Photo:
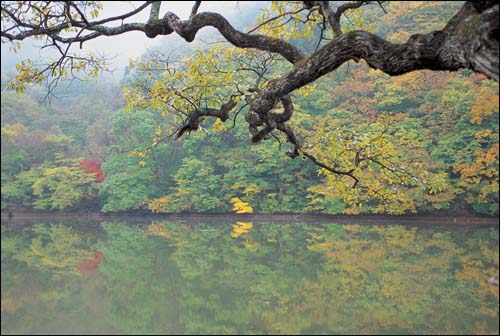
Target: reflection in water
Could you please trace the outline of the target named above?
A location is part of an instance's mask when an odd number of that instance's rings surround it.
[[[103,253],[99,251],[96,251],[95,254],[94,258],[86,260],[76,265],[76,269],[82,274],[89,274],[94,273],[97,269],[99,265],[104,258]]]
[[[249,222],[235,222],[237,223],[233,225],[233,229],[230,235],[231,237],[236,238],[240,237],[243,233],[244,234],[248,233],[253,226],[253,223]]]
[[[39,224],[24,230],[2,223],[2,259],[1,286],[2,334],[29,333],[174,334],[333,334],[499,334],[498,286],[487,281],[498,276],[499,260],[498,228],[456,228],[436,229],[389,225],[289,224],[265,224],[242,222],[215,225],[162,222],[140,225],[123,222],[103,222],[96,229],[76,228],[61,224],[45,225]]]

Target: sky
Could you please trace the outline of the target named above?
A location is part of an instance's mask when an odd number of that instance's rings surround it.
[[[143,32],[129,32],[123,35],[108,37],[102,37],[84,43],[82,51],[93,51],[113,58],[110,67],[120,74],[123,69],[129,62],[129,58],[136,58],[140,56],[149,48],[168,43],[169,37],[172,41],[172,35],[164,36],[159,36],[153,39],[147,38]],[[238,20],[248,10],[263,6],[266,2],[252,1],[203,1],[198,11],[210,11],[217,12],[225,16],[231,24],[238,24]],[[21,52],[14,54],[9,50],[9,44],[2,44],[2,60],[1,64],[3,72],[11,69],[24,58],[29,57],[35,59],[48,56],[47,52],[40,53],[39,48],[41,41],[25,40],[22,44]],[[143,1],[103,1],[104,8],[99,18],[113,16],[125,13],[139,6]],[[169,11],[176,13],[181,19],[187,19],[195,1],[164,1],[161,8],[160,17],[166,12]],[[146,22],[149,14],[149,7],[124,22]],[[200,31],[201,33],[212,28],[205,28]]]

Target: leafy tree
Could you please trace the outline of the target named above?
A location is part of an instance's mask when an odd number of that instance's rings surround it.
[[[95,179],[95,175],[86,172],[80,168],[80,163],[81,159],[58,159],[56,167],[43,167],[40,171],[40,177],[32,184],[33,193],[36,198],[34,202],[34,207],[42,209],[60,209],[71,208],[79,205],[85,202],[82,200],[91,200],[95,198],[97,191]]]
[[[141,31],[149,38],[176,33],[190,43],[202,27],[211,26],[217,29],[234,48],[214,48],[205,52],[200,50],[187,65],[166,62],[166,69],[154,80],[143,82],[125,92],[131,106],[159,109],[177,125],[169,130],[178,137],[201,127],[207,117],[217,118],[223,122],[236,117],[241,109],[246,108],[245,117],[253,142],[257,143],[276,134],[292,145],[290,157],[303,156],[331,173],[360,180],[360,173],[333,162],[324,162],[305,146],[291,124],[297,110],[293,93],[310,90],[307,85],[330,73],[346,62],[364,60],[369,66],[393,76],[423,69],[455,71],[462,68],[482,73],[498,82],[498,4],[490,1],[465,2],[441,30],[433,24],[431,32],[411,35],[405,43],[394,44],[369,31],[370,25],[362,14],[367,5],[379,6],[379,14],[387,11],[380,2],[350,2],[335,6],[326,1],[275,2],[258,17],[256,26],[245,33],[237,30],[219,13],[198,12],[201,2],[196,1],[188,20],[181,20],[175,13],[167,12],[159,18],[162,2],[146,2],[129,12],[112,18],[98,19],[102,6],[99,2],[79,3],[54,2],[48,5],[42,2],[26,2],[4,1],[1,7],[3,41],[12,41],[14,50],[18,48],[18,41],[31,37],[42,39],[47,35],[46,46],[61,51],[59,58],[45,67],[37,68],[30,59],[18,65],[18,76],[10,87],[23,93],[26,83],[48,81],[49,88],[53,88],[60,78],[82,71],[85,79],[98,75],[106,66],[98,55],[76,56],[65,46],[107,36],[125,34],[130,31]],[[402,11],[412,12],[411,18],[419,19],[419,4],[392,6],[396,14]],[[122,24],[123,20],[149,8],[150,12],[147,21]],[[401,99],[396,90],[390,100],[385,101],[380,107],[406,106],[407,102]],[[316,37],[315,49],[308,53],[299,47],[308,45],[297,41]],[[138,66],[147,71],[160,68],[154,62]],[[348,25],[343,19],[347,13],[354,18]],[[388,170],[384,165],[374,164],[378,170]],[[333,138],[340,136],[332,129],[328,129]],[[405,34],[396,34],[401,39],[406,39]],[[396,22],[394,14],[389,22]],[[104,24],[117,23],[116,27]],[[279,69],[271,65],[280,64]],[[165,69],[165,61],[160,64]]]
[[[214,189],[220,188],[219,178],[214,173],[214,169],[205,162],[197,159],[188,158],[182,160],[181,166],[173,177],[176,184],[175,191],[171,196],[174,209],[189,210],[210,210],[222,206],[221,201],[214,194]]]
[[[150,167],[142,167],[139,162],[146,162],[125,154],[119,155],[111,156],[108,162],[103,165],[103,169],[107,177],[103,182],[99,184],[99,194],[103,202],[102,211],[123,211],[145,207],[145,202],[156,194],[155,188],[150,186],[154,177],[151,171]]]
[[[1,128],[1,137],[2,143],[1,158],[2,164],[1,168],[2,176],[2,181],[8,177],[11,177],[15,175],[26,168],[27,164],[27,159],[28,153],[20,146],[16,145],[20,140],[23,134],[27,133],[28,129],[23,124],[18,123],[14,124],[7,124]]]
[[[41,176],[41,169],[32,168],[30,170],[21,172],[15,176],[15,179],[4,183],[2,180],[2,209],[8,205],[15,207],[20,206],[29,208],[34,206],[35,197],[33,193],[33,185]]]
[[[145,206],[145,202],[157,194],[156,188],[150,186],[155,177],[152,167],[153,160],[140,153],[151,143],[151,136],[157,128],[152,113],[145,111],[130,112],[122,110],[112,116],[112,133],[115,144],[109,148],[110,156],[108,161],[104,163],[102,169],[107,178],[99,184],[99,194],[103,202],[102,211],[122,211],[141,208]]]

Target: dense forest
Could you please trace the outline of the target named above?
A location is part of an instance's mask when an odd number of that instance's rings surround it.
[[[377,213],[396,214],[444,211],[498,215],[499,100],[498,83],[470,70],[448,72],[424,70],[393,77],[368,67],[364,62],[349,62],[294,93],[295,112],[290,124],[317,161],[334,164],[345,171],[359,167],[359,183],[346,176],[333,174],[302,155],[293,159],[284,154],[291,149],[282,134],[270,133],[265,141],[252,144],[243,117],[244,101],[235,101],[239,110],[227,123],[207,118],[196,133],[177,128],[173,115],[165,113],[158,95],[168,82],[188,86],[199,80],[221,85],[212,93],[215,98],[225,93],[223,84],[237,76],[241,83],[269,78],[293,66],[280,58],[218,44],[197,44],[198,50],[177,41],[146,53],[140,59],[132,60],[120,81],[106,79],[60,82],[49,104],[38,104],[45,95],[44,87],[29,85],[23,95],[18,94],[21,89],[10,84],[11,72],[2,71],[1,114],[1,209],[98,210],[109,212],[140,210],[163,213],[180,212],[279,212],[341,214]],[[461,7],[461,2],[390,2],[385,5],[386,14],[377,6],[362,8],[351,13],[347,25],[351,29],[362,27],[394,42],[406,41],[413,33],[441,27]],[[298,49],[314,49],[319,30],[303,30],[307,36],[284,30],[275,34],[291,34],[288,38]],[[163,71],[167,62],[179,64],[176,71]],[[190,100],[186,99],[173,107],[181,110]],[[236,72],[246,66],[255,70]],[[359,166],[363,157],[369,158]]]

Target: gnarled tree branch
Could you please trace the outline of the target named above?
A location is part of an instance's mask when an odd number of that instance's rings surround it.
[[[382,71],[393,76],[423,69],[456,71],[461,68],[468,69],[483,73],[494,80],[499,81],[498,15],[499,5],[494,5],[479,13],[474,3],[466,3],[458,13],[454,16],[443,30],[432,32],[424,35],[418,34],[414,35],[404,44],[394,44],[385,40],[374,34],[364,31],[353,31],[337,37],[314,53],[285,76],[271,81],[267,87],[261,91],[251,104],[251,110],[260,115],[265,115],[276,103],[280,98],[336,69],[341,65],[350,60],[358,61],[362,58],[371,67]]]
[[[183,21],[175,14],[171,12],[167,12],[161,20],[156,24],[147,24],[145,27],[145,32],[148,37],[152,38],[158,35],[163,34],[168,35],[174,31],[179,35],[189,42],[193,41],[198,31],[202,28],[207,26],[211,26],[215,28],[225,37],[227,41],[237,47],[244,48],[253,48],[280,54],[291,63],[294,63],[306,56],[300,50],[289,43],[282,40],[261,35],[247,34],[237,30],[221,15],[217,13],[205,12],[197,14],[188,20]]]
[[[194,131],[198,129],[200,125],[200,121],[205,117],[209,116],[218,118],[224,122],[229,118],[229,112],[237,105],[237,101],[234,99],[234,96],[231,96],[228,102],[222,105],[220,109],[208,108],[198,108],[194,110],[189,113],[187,119],[183,125],[176,131],[176,137],[179,138],[186,132]]]

